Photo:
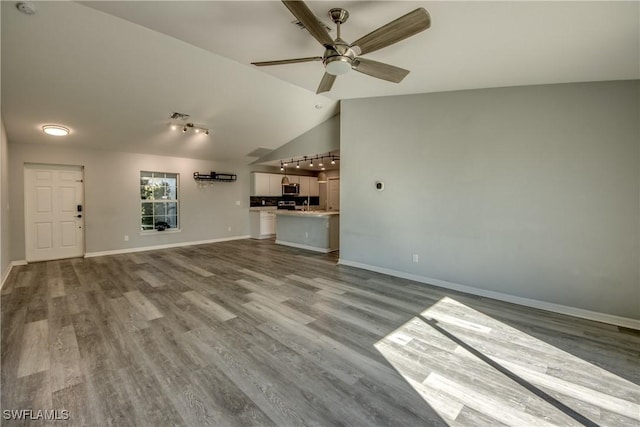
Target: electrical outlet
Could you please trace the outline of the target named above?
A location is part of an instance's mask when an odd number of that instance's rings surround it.
[[[124,241],[129,241],[129,236],[128,235],[124,235]]]
[[[419,255],[417,254],[412,254],[412,260],[414,263],[418,263],[419,261]]]
[[[307,232],[305,232],[305,238],[308,238],[309,237],[309,233]]]
[[[241,204],[241,201],[238,200],[234,203],[238,206],[242,205]]]

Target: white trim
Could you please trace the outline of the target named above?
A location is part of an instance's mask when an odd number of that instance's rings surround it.
[[[166,229],[162,231],[159,231],[155,229],[152,230],[140,231],[139,235],[142,236],[156,236],[160,234],[168,234],[181,233],[182,229],[178,228],[174,228],[172,229]]]
[[[256,237],[257,236],[252,236],[251,239],[257,240],[261,240],[273,238],[276,235],[274,234],[263,234],[265,235],[260,235]]]
[[[1,290],[9,276],[10,272],[11,272],[13,267],[17,266],[26,265],[28,264],[26,260],[20,260],[18,261],[12,261],[9,265],[7,269],[2,278],[2,280],[0,283],[0,290]]]
[[[111,250],[107,251],[91,252],[85,253],[84,257],[88,258],[101,256],[131,253],[171,248],[205,244],[236,240],[249,239],[250,235],[244,235],[242,236],[237,236],[205,240],[174,243],[159,245],[121,249]]]
[[[276,240],[275,243],[278,244],[293,247],[312,251],[324,253],[328,253],[331,252],[336,251],[339,249],[326,248],[322,248],[311,246],[300,244],[288,242],[286,241]]]
[[[338,264],[363,269],[393,276],[448,289],[516,304],[594,321],[640,330],[640,320],[624,317],[558,304],[491,291],[418,275],[343,259],[339,259]]]
[[[1,291],[13,267],[13,266],[12,262],[8,267],[6,271],[3,275],[2,277],[2,281],[0,283],[0,291]]]

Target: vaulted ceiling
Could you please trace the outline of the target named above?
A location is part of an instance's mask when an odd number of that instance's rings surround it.
[[[247,154],[259,147],[275,149],[336,114],[340,99],[523,85],[640,78],[639,2],[473,2],[331,1],[307,2],[312,12],[329,26],[334,27],[326,14],[331,7],[345,7],[351,15],[342,28],[342,38],[349,42],[420,6],[431,14],[432,26],[429,30],[366,57],[412,71],[399,85],[352,72],[338,78],[331,93],[314,94],[324,71],[320,62],[256,68],[249,62],[321,55],[323,49],[307,32],[292,24],[295,19],[280,1],[257,1],[33,2],[38,12],[33,15],[20,14],[14,1],[1,4],[2,113],[10,143],[46,143],[217,160],[255,161]],[[171,131],[169,115],[175,111],[191,115],[189,121],[212,130],[209,136]],[[52,140],[39,130],[45,123],[61,123],[73,129],[68,138]]]

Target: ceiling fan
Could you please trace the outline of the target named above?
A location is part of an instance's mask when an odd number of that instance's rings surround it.
[[[373,31],[350,44],[340,38],[340,26],[347,21],[349,14],[347,10],[336,8],[329,10],[330,19],[337,25],[337,36],[335,40],[331,38],[326,29],[317,19],[308,7],[303,1],[282,1],[284,4],[318,42],[324,46],[325,50],[323,56],[319,56],[270,61],[252,62],[255,66],[267,66],[316,61],[322,61],[325,68],[325,73],[319,85],[316,93],[320,93],[330,91],[335,81],[337,75],[345,74],[351,69],[377,78],[396,83],[401,82],[410,71],[395,66],[363,58],[361,56],[396,43],[427,29],[430,27],[430,16],[424,8],[419,8]]]

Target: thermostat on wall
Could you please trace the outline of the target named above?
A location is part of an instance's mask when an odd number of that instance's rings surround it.
[[[383,191],[384,189],[384,182],[380,181],[376,181],[375,186],[376,190],[379,191]]]

